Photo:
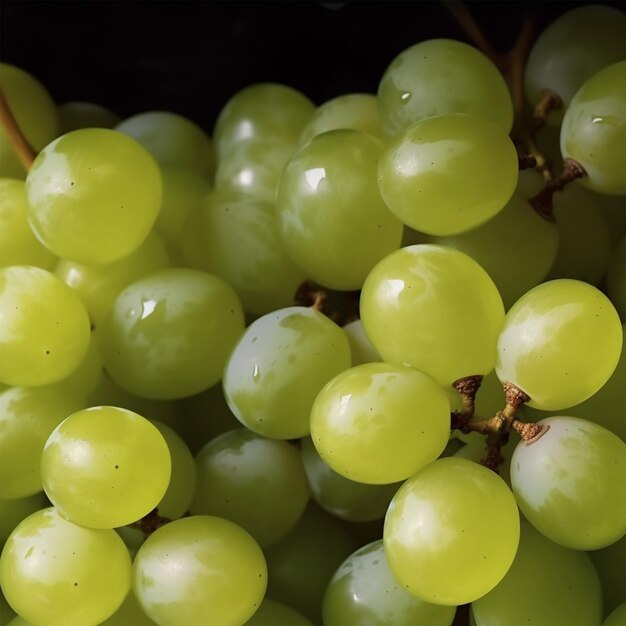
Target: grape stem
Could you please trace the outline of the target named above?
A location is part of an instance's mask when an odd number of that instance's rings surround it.
[[[358,319],[358,311],[360,291],[348,291],[350,292],[337,291],[321,286],[312,281],[307,280],[299,286],[294,297],[296,304],[309,307],[322,313],[338,325],[343,326],[352,321]]]
[[[16,154],[26,171],[29,171],[37,154],[26,138],[19,126],[13,114],[6,98],[2,90],[0,88],[0,123],[4,129],[7,137]]]
[[[548,89],[544,89],[539,100],[534,109],[533,116],[536,130],[544,126],[547,116],[550,111],[561,108],[563,103],[560,97],[554,92]]]
[[[468,422],[474,414],[475,406],[475,398],[483,379],[483,375],[474,375],[462,378],[456,381],[452,384],[453,388],[460,394],[462,401],[462,409],[453,411],[451,415],[451,430],[457,429],[463,432]]]
[[[587,175],[584,169],[579,163],[572,159],[568,158],[565,160],[562,173],[556,178],[547,182],[537,195],[530,199],[529,202],[539,215],[545,219],[550,221],[554,221],[553,210],[553,196],[556,191],[560,191],[568,184],[574,180]]]
[[[156,508],[139,520],[127,525],[130,528],[138,529],[143,533],[146,538],[158,529],[171,521],[169,518],[163,517],[158,514],[158,509]]]

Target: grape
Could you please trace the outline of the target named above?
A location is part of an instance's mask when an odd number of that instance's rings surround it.
[[[0,500],[0,545],[4,544],[11,533],[21,521],[33,513],[48,506],[49,503],[42,492],[39,492],[26,497],[13,499],[4,499]]]
[[[244,329],[243,313],[240,300],[230,286],[217,277],[196,270],[180,268],[169,268],[151,274],[129,285],[115,300],[111,314],[102,330],[103,361],[109,374],[124,389],[136,395],[154,399],[174,399],[194,394],[208,388],[220,380],[227,357]]]
[[[348,323],[342,327],[349,341],[353,365],[358,365],[366,363],[383,361],[382,359],[369,340],[366,336],[361,319],[357,319]]]
[[[324,133],[314,138],[291,157],[281,177],[276,203],[280,231],[284,245],[294,262],[305,271],[310,278],[332,289],[345,290],[359,289],[368,273],[379,260],[400,246],[403,225],[391,214],[380,195],[376,181],[376,169],[384,147],[379,141],[357,130],[343,129]]]
[[[228,624],[244,624],[261,604],[267,584],[267,566],[261,549],[248,533],[232,522],[221,518],[209,516],[193,516],[176,520],[156,530],[139,549],[133,565],[133,590],[146,614],[160,626],[224,626]]]
[[[452,113],[466,113],[494,123],[506,134],[510,131],[513,120],[512,101],[502,75],[491,61],[480,51],[468,44],[448,39],[431,39],[411,46],[394,58],[382,76],[378,90],[382,123],[388,135],[393,136],[416,122],[429,117]]]
[[[496,586],[508,571],[517,550],[519,537],[519,516],[513,495],[502,479],[490,470],[469,460],[449,457],[437,460],[423,468],[401,487],[392,501],[385,520],[384,535],[385,554],[390,568],[398,582],[412,594],[425,601],[445,605],[456,605],[473,601],[484,595]],[[488,540],[485,536],[485,520],[489,520]]]
[[[535,106],[539,101],[544,90],[555,92],[563,103],[563,107],[558,111],[551,112],[547,118],[548,123],[558,126],[562,120],[563,112],[580,86],[595,73],[608,65],[621,60],[625,57],[624,44],[624,31],[626,27],[626,21],[621,10],[607,6],[595,6],[591,4],[565,12],[541,32],[531,49],[525,68],[524,81],[524,89],[527,99],[531,106]]]
[[[207,195],[202,205],[191,213],[187,220],[181,239],[183,256],[190,266],[212,273],[228,283],[240,297],[244,308],[247,312],[261,315],[292,304],[297,290],[306,278],[305,273],[295,266],[280,238],[274,204],[239,193],[221,191]]]
[[[90,102],[72,101],[58,105],[57,110],[59,121],[59,134],[64,134],[71,131],[86,128],[104,128],[113,129],[120,121],[119,116],[110,110],[98,104]]]
[[[324,597],[323,614],[325,626],[368,626],[372,624],[379,626],[397,626],[403,624],[438,626],[450,626],[454,618],[456,608],[431,604],[411,595],[396,581],[387,564],[382,539],[362,547],[345,560],[335,573],[328,586]]]
[[[558,544],[578,550],[593,550],[604,547],[620,539],[626,531],[626,444],[611,432],[597,424],[576,417],[556,416],[541,420],[540,424],[549,426],[549,430],[534,441],[518,443],[511,461],[511,480],[514,493],[522,513],[541,533]]]
[[[472,610],[477,626],[508,626],[512,624],[526,624],[538,626],[586,626],[600,623],[602,604],[600,582],[591,560],[582,552],[566,549],[554,543],[535,530],[527,521],[521,523],[519,547],[512,565],[503,579],[494,589],[472,603]]]
[[[114,129],[119,132],[133,138],[145,148],[160,165],[171,166],[177,166],[194,171],[209,180],[213,178],[215,167],[214,147],[210,139],[203,129],[186,117],[172,112],[164,111],[149,111],[137,114],[120,122]]]
[[[410,227],[431,235],[452,235],[465,232],[487,221],[501,211],[514,192],[518,176],[518,161],[516,149],[506,132],[489,121],[465,114],[447,114],[425,119],[409,127],[386,147],[378,167],[378,180],[381,196],[393,214]]]
[[[399,487],[401,483],[394,483],[386,485],[378,485],[366,484],[349,479],[337,473],[323,461],[309,436],[301,440],[301,450],[304,467],[313,498],[323,509],[335,516],[349,521],[358,522],[373,521],[383,518],[393,496]]]
[[[265,598],[259,608],[249,620],[245,624],[245,626],[312,626],[311,622],[299,613],[284,604]]]
[[[487,449],[484,435],[477,433],[470,433],[477,437],[471,438],[464,446],[452,453],[454,457],[467,459],[476,463],[481,463],[481,461],[487,457]],[[500,449],[500,454],[503,460],[498,466],[498,473],[508,486],[511,484],[510,469],[511,458],[515,448],[515,442],[510,441]],[[515,437],[515,441],[519,440],[515,433],[510,436]]]
[[[347,338],[338,326],[316,310],[303,307],[288,307],[263,316],[250,324],[230,355],[224,371],[223,386],[226,399],[235,416],[249,429],[263,436],[281,439],[291,439],[309,435],[311,408],[318,392],[334,376],[350,366],[350,350]]]
[[[216,515],[233,521],[248,531],[262,547],[275,543],[290,531],[303,512],[309,499],[309,489],[299,453],[295,447],[284,441],[266,439],[246,429],[240,428],[222,434],[205,445],[196,456],[198,482],[190,509],[192,514]]]
[[[140,519],[156,507],[165,493],[170,480],[171,464],[168,447],[162,435],[148,420],[126,409],[115,407],[93,407],[71,414],[51,433],[45,445],[41,459],[41,474],[46,495],[64,517],[76,523],[90,528],[105,529],[126,525]]]
[[[302,131],[298,142],[301,147],[316,136],[328,131],[340,129],[354,129],[370,135],[384,142],[386,138],[382,125],[378,100],[376,95],[367,93],[352,93],[339,96],[325,102],[316,109]]]
[[[602,622],[602,626],[623,626],[626,622],[626,601],[620,605]]]
[[[169,256],[161,237],[153,231],[135,251],[119,260],[107,264],[91,265],[60,259],[54,270],[56,276],[78,293],[89,315],[92,325],[96,328],[103,326],[119,293],[130,284],[146,275],[169,266]]]
[[[592,561],[600,578],[603,596],[603,607],[605,616],[615,609],[618,605],[626,600],[626,535],[618,541],[605,548],[588,552],[588,554]]]
[[[109,618],[100,624],[100,626],[155,626],[155,623],[145,614],[132,591],[127,594],[126,598],[118,610]]]
[[[0,179],[0,267],[15,265],[33,265],[50,271],[56,262],[56,257],[37,240],[28,223],[28,206],[24,182],[20,180],[8,179]]]
[[[361,318],[366,332],[373,345],[387,362],[408,364],[432,377],[445,388],[462,377],[488,373],[494,368],[496,341],[504,319],[504,309],[497,289],[485,271],[473,260],[463,253],[447,247],[432,245],[416,245],[403,248],[389,255],[374,268],[365,281],[361,296]]]
[[[10,385],[39,386],[58,382],[73,372],[85,357],[90,343],[90,328],[87,313],[78,296],[50,272],[33,266],[12,266],[0,269],[0,308],[2,323],[0,327],[0,381]]]
[[[623,174],[626,169],[626,60],[608,66],[596,73],[583,84],[572,99],[563,120],[561,130],[561,152],[565,159],[572,159],[582,166],[587,175],[580,179],[580,183],[597,192],[615,195],[626,195],[626,179]]]
[[[55,104],[47,89],[32,75],[20,68],[6,63],[0,63],[0,87],[18,127],[22,132],[30,145],[37,151],[42,149],[58,135],[59,127],[59,121]],[[3,124],[0,124],[0,177],[23,179],[27,173],[18,158],[8,138]]]
[[[311,438],[322,459],[336,472],[351,480],[374,484],[386,484],[404,480],[438,457],[446,446],[450,433],[450,406],[445,393],[433,379],[419,371],[410,367],[385,363],[370,363],[351,368],[337,375],[317,395],[311,411]]]
[[[61,136],[46,146],[35,159],[26,179],[26,188],[29,205],[29,220],[31,227],[40,241],[56,255],[72,261],[95,264],[113,262],[133,252],[147,236],[155,221],[161,204],[161,177],[157,164],[147,151],[134,140],[118,132],[107,129],[81,129]]]
[[[96,626],[113,614],[122,603],[130,588],[131,561],[124,543],[113,530],[98,530],[79,526],[65,519],[53,507],[38,511],[27,518],[15,529],[5,545],[0,560],[0,574],[3,592],[11,605],[21,617],[36,625],[61,624],[65,626]]]
[[[607,293],[619,314],[622,321],[626,321],[626,236],[623,236],[612,251],[606,276],[606,287]]]
[[[508,313],[498,341],[498,360],[496,371],[501,381],[508,381],[530,396],[529,406],[544,410],[561,410],[575,405],[587,399],[602,387],[613,373],[620,356],[623,335],[620,320],[613,306],[605,295],[593,286],[578,280],[560,279],[538,285],[520,298]]]

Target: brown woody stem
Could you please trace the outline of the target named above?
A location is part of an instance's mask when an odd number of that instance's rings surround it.
[[[545,124],[547,116],[550,111],[558,109],[562,107],[562,99],[554,92],[545,88],[542,93],[540,100],[535,106],[533,114],[536,129],[540,128]]]
[[[474,414],[476,394],[483,380],[483,375],[473,375],[459,379],[451,385],[460,394],[462,401],[462,409],[452,412],[451,417],[451,430],[457,429],[465,432],[469,421]]]
[[[158,514],[158,510],[156,508],[141,519],[128,525],[129,528],[134,528],[139,530],[147,537],[158,529],[171,521],[169,518],[163,517]]]
[[[19,126],[1,89],[0,90],[0,123],[4,129],[8,139],[25,170],[29,171],[36,156],[36,152],[27,140]]]
[[[568,184],[574,180],[586,175],[584,168],[577,162],[572,159],[566,158],[564,164],[563,171],[559,176],[548,182],[544,186],[538,194],[529,200],[532,207],[543,217],[548,220],[553,220],[553,203],[552,201],[554,193],[562,189]]]

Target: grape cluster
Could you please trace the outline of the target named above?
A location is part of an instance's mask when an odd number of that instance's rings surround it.
[[[589,4],[565,13],[534,40],[523,72],[524,36],[506,57],[490,58],[491,50],[449,39],[422,40],[390,61],[376,94],[344,93],[318,106],[289,85],[261,82],[238,91],[223,105],[212,134],[172,111],[146,111],[123,120],[98,104],[73,102],[57,106],[39,80],[16,66],[0,64],[0,463],[0,626],[299,626],[415,626],[486,625],[589,626],[626,624],[626,364],[623,339],[626,316],[626,105],[625,14],[610,7]]]

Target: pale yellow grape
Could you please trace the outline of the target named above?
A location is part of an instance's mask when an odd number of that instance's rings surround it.
[[[621,538],[626,532],[626,445],[618,436],[599,425],[580,418],[565,416],[554,416],[538,422],[550,428],[538,440],[518,443],[511,461],[511,480],[516,499],[523,514],[541,533],[558,544],[577,550],[593,550],[607,546]]]
[[[508,313],[498,341],[498,359],[496,370],[501,381],[513,383],[530,397],[529,406],[545,410],[560,410],[576,405],[590,397],[606,383],[616,368],[621,352],[623,337],[620,319],[609,299],[596,288],[584,282],[570,279],[558,279],[538,285],[520,298]]]
[[[516,149],[506,132],[490,121],[464,114],[447,114],[428,118],[411,125],[388,145],[380,160],[378,168],[378,183],[381,195],[390,210],[400,221],[414,229],[433,235],[452,235],[465,232],[487,221],[503,209],[515,190],[518,176],[518,161]]]
[[[109,618],[98,626],[156,626],[156,623],[149,618],[142,609],[137,600],[134,594],[131,590],[127,595],[125,600],[116,612]]]
[[[3,592],[11,605],[21,617],[37,626],[60,624],[64,626],[96,626],[109,617],[120,607],[130,588],[131,561],[124,543],[113,530],[98,530],[79,526],[65,519],[53,507],[44,509],[26,518],[14,531],[5,545],[0,560],[0,576]]]
[[[465,459],[455,458],[442,458],[428,465],[404,483],[392,501],[385,520],[384,535],[385,554],[391,570],[398,582],[412,594],[425,601],[450,606],[471,602],[486,594],[500,582],[512,564],[518,545],[520,524],[518,511],[513,495],[503,480],[489,469]],[[488,520],[488,530],[486,538],[486,520]]]
[[[0,370],[0,381],[9,385],[41,386],[57,382],[65,378],[77,368],[86,354],[90,343],[90,328],[88,315],[77,294],[50,272],[33,266],[10,266],[0,269]]]
[[[33,513],[50,505],[42,491],[35,494],[21,498],[9,499],[0,499],[0,546],[4,544],[11,533],[21,521]]]
[[[342,328],[348,339],[351,351],[353,365],[358,365],[371,362],[378,362],[383,360],[373,346],[365,333],[361,319],[357,319],[344,325]]]
[[[86,128],[107,128],[111,129],[120,122],[119,116],[114,112],[99,104],[81,101],[70,101],[62,104],[58,105],[57,110],[59,121],[59,134],[64,134],[71,131]]]
[[[495,365],[497,338],[504,320],[504,310],[501,298],[493,282],[486,273],[473,259],[461,252],[447,247],[423,244],[403,248],[389,255],[376,266],[366,279],[361,295],[361,318],[366,332],[373,345],[387,362],[408,364],[434,378],[441,386],[446,387],[462,377],[489,373]]]
[[[312,626],[311,622],[295,610],[284,604],[265,598],[258,609],[254,614],[245,624],[245,626]]]
[[[263,553],[252,537],[239,526],[227,520],[211,516],[192,516],[173,521],[154,532],[139,549],[133,565],[133,590],[146,614],[160,626],[209,626],[242,625],[251,617],[263,599],[267,583],[267,567]]]
[[[81,129],[61,136],[46,146],[35,159],[26,179],[26,188],[29,205],[29,221],[32,229],[43,244],[59,257],[83,263],[110,263],[131,253],[145,240],[156,219],[161,203],[161,178],[158,166],[150,154],[134,140],[117,131],[106,129]]]
[[[35,236],[28,223],[28,206],[24,182],[20,180],[8,179],[0,179],[0,267],[15,265],[32,265],[49,270],[53,267],[57,259],[52,252],[43,246]]]
[[[506,134],[510,131],[513,121],[513,110],[512,101],[502,75],[490,59],[476,48],[463,42],[447,39],[430,39],[416,44],[404,50],[390,63],[382,77],[378,88],[381,116],[385,130],[389,136],[394,136],[412,124],[425,118],[448,113],[466,113],[494,123]]]
[[[113,528],[134,522],[153,510],[165,494],[170,479],[171,463],[168,446],[160,432],[148,420],[124,408],[103,406],[81,410],[69,416],[52,432],[45,445],[41,459],[41,472],[44,489],[48,498],[66,518],[80,525],[92,528]]]
[[[59,121],[55,104],[51,96],[44,85],[32,75],[20,68],[6,63],[0,63],[0,87],[18,127],[35,151],[39,151],[57,136],[59,131]],[[11,143],[7,137],[4,125],[0,125],[0,176],[23,179],[26,175],[25,169],[18,158]]]

